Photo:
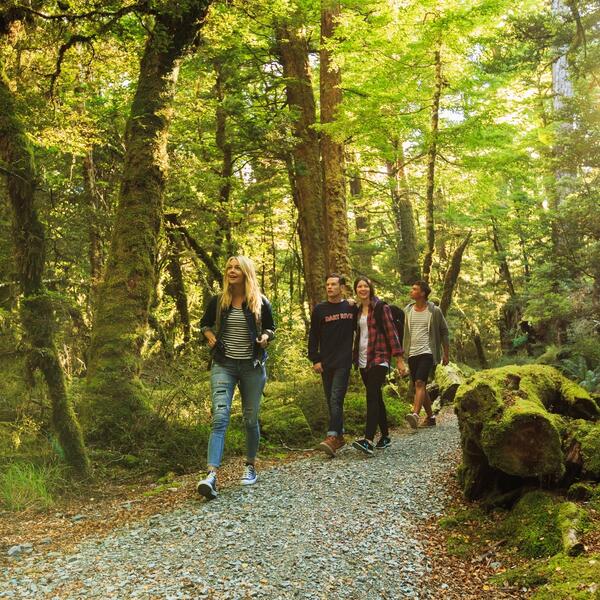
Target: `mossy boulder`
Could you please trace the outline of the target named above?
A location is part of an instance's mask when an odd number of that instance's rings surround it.
[[[438,364],[435,369],[434,382],[438,387],[438,393],[441,407],[447,405],[453,402],[459,386],[467,379],[461,368],[456,363],[450,363],[447,365]]]
[[[491,493],[502,493],[519,486],[529,479],[558,482],[566,471],[563,443],[570,419],[596,419],[600,414],[598,407],[586,391],[566,378],[556,369],[543,365],[506,366],[505,367],[478,372],[459,386],[455,399],[455,411],[459,420],[464,464],[459,474],[466,496],[472,499],[480,498]]]
[[[590,479],[600,481],[600,422],[595,423],[581,419],[577,419],[569,423],[568,428],[568,432],[564,443],[568,466],[572,469],[575,475]]]
[[[309,376],[302,379],[287,381],[272,381],[267,384],[263,401],[262,410],[267,410],[272,406],[292,403],[301,410],[312,431],[319,436],[326,431],[328,423],[328,412],[320,377]]]
[[[591,483],[587,482],[576,482],[570,486],[567,492],[567,496],[570,500],[581,501],[586,501],[590,499],[594,496],[595,491],[595,487]]]
[[[260,414],[261,434],[270,442],[296,446],[306,445],[312,443],[314,439],[313,433],[307,420],[301,409],[292,403],[275,406],[269,406],[262,409]]]

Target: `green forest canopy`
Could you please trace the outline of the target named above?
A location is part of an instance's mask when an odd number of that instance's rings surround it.
[[[256,260],[263,288],[276,310],[280,340],[272,353],[272,375],[283,380],[301,369],[308,310],[318,298],[318,279],[328,268],[370,275],[383,298],[403,305],[410,281],[425,275],[449,316],[453,359],[478,366],[542,355],[595,392],[600,381],[600,113],[599,109],[600,9],[594,1],[523,1],[302,0],[87,2],[9,2],[0,11],[0,57],[2,76],[0,143],[0,275],[0,352],[7,365],[7,391],[0,394],[1,421],[14,424],[25,415],[40,414],[31,394],[21,394],[17,367],[31,349],[57,352],[70,397],[110,413],[127,396],[127,409],[136,415],[147,398],[143,368],[159,357],[166,372],[178,365],[197,335],[194,330],[208,296],[218,290],[219,274],[228,255],[244,253]],[[29,330],[28,305],[43,296],[52,308],[54,328],[38,322]],[[34,207],[45,232],[44,252],[33,224]],[[52,409],[68,400],[49,384]],[[47,364],[29,360],[30,372],[41,369],[48,384]],[[19,184],[29,180],[32,202],[16,202],[27,196]],[[34,328],[49,328],[49,337],[35,340]],[[39,281],[27,279],[39,267]]]

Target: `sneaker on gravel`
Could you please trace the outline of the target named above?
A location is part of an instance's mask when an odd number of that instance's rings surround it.
[[[431,417],[425,417],[421,423],[419,425],[420,428],[435,427],[437,423],[436,424],[436,420],[435,416]]]
[[[319,444],[318,449],[323,450],[328,456],[335,457],[337,451],[345,445],[345,442],[343,436],[328,435],[324,441]]]
[[[384,449],[390,446],[391,444],[391,440],[390,438],[386,436],[382,436],[375,445],[376,450],[377,449]]]
[[[209,471],[206,478],[199,481],[196,488],[198,493],[209,500],[213,499],[217,497],[217,480],[216,473],[212,471]]]
[[[363,439],[356,440],[351,444],[355,449],[359,450],[368,455],[374,455],[374,447],[372,443],[367,440],[368,439],[363,438]]]
[[[244,472],[239,482],[243,485],[252,485],[256,483],[258,476],[254,465],[247,463],[245,466]]]
[[[416,413],[410,413],[406,415],[405,414],[405,419],[409,425],[412,429],[417,429],[419,421],[418,416]]]

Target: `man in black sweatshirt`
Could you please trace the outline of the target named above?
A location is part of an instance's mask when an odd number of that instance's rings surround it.
[[[318,447],[333,458],[337,452],[345,443],[343,436],[343,405],[352,364],[352,350],[355,325],[355,309],[342,296],[342,286],[346,284],[344,278],[337,274],[329,274],[326,279],[327,301],[317,305],[312,312],[308,346],[308,355],[313,364],[314,371],[321,374],[329,411],[329,427],[326,438]]]

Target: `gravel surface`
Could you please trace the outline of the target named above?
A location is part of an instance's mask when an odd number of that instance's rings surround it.
[[[453,416],[433,428],[394,436],[392,446],[369,458],[346,446],[334,460],[319,455],[261,472],[256,486],[226,488],[215,501],[198,500],[174,512],[155,515],[147,520],[115,531],[107,537],[86,540],[71,554],[45,552],[41,546],[30,548],[11,559],[10,567],[0,569],[0,598],[119,598],[312,599],[439,598],[443,590],[427,589],[429,565],[425,556],[419,526],[424,519],[441,513],[447,499],[445,492],[433,483],[436,474],[451,467],[445,459],[453,454],[458,444],[458,427]]]

